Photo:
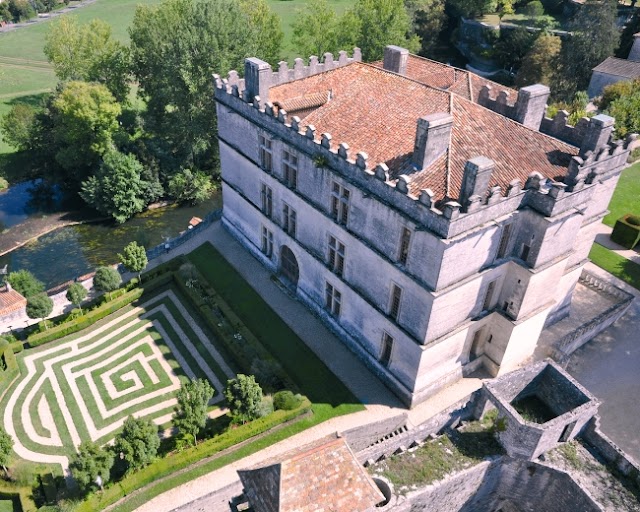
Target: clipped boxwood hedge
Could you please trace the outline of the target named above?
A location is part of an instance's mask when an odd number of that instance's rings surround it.
[[[628,249],[633,249],[640,241],[640,217],[632,214],[627,214],[617,220],[611,235],[611,240],[620,245]]]
[[[144,292],[148,292],[171,282],[172,278],[172,273],[165,273],[141,286],[124,293],[117,298],[104,303],[96,308],[72,320],[68,320],[45,331],[32,334],[28,336],[27,341],[30,347],[36,347],[48,342],[61,338],[89,327],[98,321],[130,304],[141,297]]]
[[[0,353],[0,357],[3,357],[7,368],[3,371],[0,371],[0,393],[5,390],[11,381],[19,374],[19,370],[12,347],[12,344],[5,347]]]

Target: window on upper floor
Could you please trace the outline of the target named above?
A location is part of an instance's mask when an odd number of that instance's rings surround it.
[[[341,307],[341,302],[342,298],[341,294],[333,285],[326,281],[325,292],[325,306],[329,313],[337,317],[340,315]]]
[[[503,226],[499,244],[497,253],[496,258],[499,259],[504,258],[506,254],[510,239],[512,227],[512,224],[507,224]]]
[[[272,149],[272,141],[266,137],[260,134],[259,139],[259,148],[260,166],[266,171],[271,172],[273,168]]]
[[[272,189],[268,186],[262,182],[261,187],[261,209],[265,216],[271,218],[272,214],[273,204],[273,194]]]
[[[283,230],[291,236],[295,238],[296,234],[297,224],[297,218],[296,211],[287,204],[283,202]]]
[[[401,234],[398,260],[402,265],[406,265],[408,258],[411,238],[412,232],[407,228],[403,226]]]
[[[338,240],[333,236],[329,236],[328,264],[330,268],[333,272],[339,276],[343,275],[344,268],[345,252],[345,247],[343,243]]]
[[[289,188],[296,189],[298,180],[298,157],[287,151],[284,151],[283,158],[283,176],[285,183]]]
[[[388,367],[391,361],[391,357],[393,348],[394,341],[393,337],[386,332],[384,332],[383,335],[379,361],[384,367]]]
[[[389,316],[392,317],[396,322],[399,316],[400,306],[401,300],[402,290],[399,286],[393,283],[391,288],[391,292],[389,310]]]
[[[492,305],[494,301],[494,297],[493,296],[495,291],[496,285],[496,280],[490,282],[486,289],[484,298],[483,303],[482,310],[485,311],[491,309]]]
[[[261,250],[267,257],[271,258],[273,251],[273,233],[266,227],[262,225],[261,242]]]
[[[346,225],[348,220],[349,203],[350,195],[350,191],[334,181],[332,185],[331,208],[331,214],[333,219],[339,224]]]

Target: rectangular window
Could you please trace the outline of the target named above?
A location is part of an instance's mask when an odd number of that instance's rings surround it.
[[[508,224],[503,227],[499,244],[497,255],[498,259],[505,257],[508,245],[511,232],[512,224]]]
[[[345,247],[343,243],[342,243],[334,237],[330,235],[329,240],[328,265],[333,272],[339,276],[342,276],[344,269],[345,251]]]
[[[285,202],[283,205],[283,228],[290,236],[295,237],[296,235],[296,228],[297,218],[296,211],[287,204]]]
[[[267,171],[271,172],[273,168],[272,165],[272,141],[264,136],[260,135],[259,138],[259,150],[260,164],[263,169]]]
[[[400,241],[400,247],[398,260],[402,265],[406,265],[408,258],[411,236],[411,231],[407,228],[403,226]]]
[[[383,334],[381,355],[380,356],[380,362],[383,366],[388,367],[390,363],[392,353],[394,338],[385,332]]]
[[[283,173],[285,184],[290,188],[295,189],[297,188],[298,158],[285,150],[283,157]]]
[[[398,286],[396,284],[392,284],[391,296],[390,301],[389,314],[393,319],[397,321],[399,313],[401,299],[402,289]]]
[[[331,214],[333,219],[339,224],[346,225],[348,220],[349,203],[350,195],[350,191],[334,181],[332,185]]]
[[[261,239],[262,245],[261,249],[264,254],[270,258],[273,253],[273,233],[264,226],[262,226],[262,235]]]
[[[263,182],[261,185],[261,199],[262,211],[264,215],[270,218],[272,217],[273,196],[272,189],[265,184]]]
[[[529,255],[531,247],[531,246],[527,244],[523,244],[521,254],[521,258],[524,262],[528,262]]]
[[[492,281],[487,287],[483,303],[483,311],[490,309],[493,300],[493,296],[496,284],[496,281]]]
[[[341,307],[341,293],[337,290],[331,284],[327,282],[325,290],[325,298],[326,302],[325,304],[326,308],[330,313],[336,317],[340,315]]]

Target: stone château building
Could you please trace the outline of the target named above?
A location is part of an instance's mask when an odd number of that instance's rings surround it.
[[[483,366],[494,375],[512,370],[533,355],[541,330],[567,314],[573,291],[629,151],[629,142],[613,141],[613,118],[601,115],[568,127],[564,111],[551,120],[544,117],[549,88],[538,84],[515,92],[465,71],[414,56],[400,47],[387,47],[383,63],[363,64],[358,48],[351,59],[342,51],[337,61],[328,53],[321,62],[313,56],[307,66],[298,58],[292,70],[283,62],[277,72],[258,58],[247,59],[242,80],[235,71],[226,78],[215,77],[224,206],[222,223],[268,268],[278,273],[308,307],[321,316],[359,357],[409,405],[418,403],[442,387]]]

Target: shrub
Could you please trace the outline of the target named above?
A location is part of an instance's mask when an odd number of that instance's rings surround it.
[[[260,405],[259,412],[259,418],[265,417],[273,413],[274,411],[273,397],[269,395],[264,396]]]
[[[44,284],[40,281],[28,270],[20,270],[15,272],[11,272],[8,277],[8,281],[15,290],[26,298],[39,293],[44,292],[45,288]]]
[[[294,395],[291,391],[287,390],[283,390],[276,393],[273,398],[273,404],[275,409],[284,410],[293,410],[299,407],[303,400],[300,395]]]
[[[9,187],[9,185],[8,181],[4,178],[0,176],[0,190],[3,190]]]
[[[640,147],[633,149],[630,153],[628,159],[628,163],[632,163],[640,159]]]
[[[628,249],[633,249],[640,241],[640,217],[631,214],[627,214],[617,220],[611,235],[611,240]]]

